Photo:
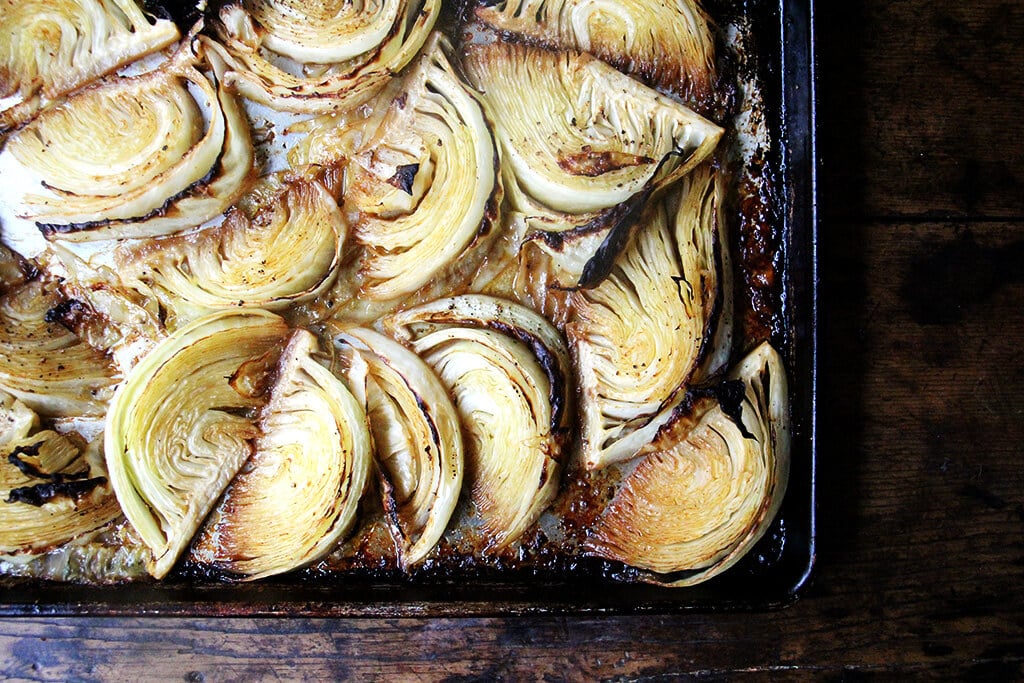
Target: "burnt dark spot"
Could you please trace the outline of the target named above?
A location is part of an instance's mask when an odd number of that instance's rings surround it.
[[[581,152],[569,154],[558,159],[558,165],[564,171],[572,175],[587,177],[597,177],[613,171],[634,166],[653,164],[655,160],[649,157],[614,151],[608,151],[596,152],[589,149]]]
[[[89,307],[81,301],[76,299],[68,299],[61,302],[47,311],[44,318],[47,323],[55,324],[59,324],[72,331],[73,331],[82,323],[89,313]]]
[[[745,438],[753,439],[754,437],[747,429],[742,420],[742,404],[745,398],[746,390],[744,383],[740,380],[726,380],[714,388],[714,393],[724,414],[728,416],[736,425]]]
[[[389,184],[395,187],[405,193],[411,195],[416,176],[421,164],[415,163],[398,166],[395,173],[387,182]]]
[[[88,479],[66,480],[64,475],[56,474],[53,481],[29,486],[13,488],[9,493],[6,503],[23,503],[38,507],[42,506],[59,497],[68,497],[76,500],[92,491],[96,487],[107,482],[106,477],[97,477]]]

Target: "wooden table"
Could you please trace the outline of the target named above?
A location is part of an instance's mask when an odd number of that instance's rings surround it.
[[[664,617],[359,620],[0,619],[0,677],[47,680],[239,680],[363,677],[425,680],[566,679],[666,680],[677,675],[730,680],[744,674],[841,679],[922,677],[1008,679],[1024,677],[1024,139],[1024,4],[1016,0],[976,0],[970,3],[870,0],[820,3],[823,310],[820,475],[820,548],[815,581],[799,604],[775,613]]]

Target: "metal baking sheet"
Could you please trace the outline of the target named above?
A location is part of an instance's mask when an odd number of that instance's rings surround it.
[[[796,600],[809,580],[815,557],[815,516],[817,324],[817,252],[813,0],[780,0],[776,3],[739,3],[720,0],[709,4],[713,14],[738,11],[757,37],[757,62],[769,132],[774,143],[766,163],[775,175],[777,230],[782,246],[781,326],[772,336],[787,362],[793,427],[790,481],[780,513],[763,539],[734,568],[703,584],[683,590],[617,581],[601,563],[573,559],[546,567],[479,567],[458,571],[421,572],[413,579],[370,570],[332,574],[301,573],[255,583],[227,583],[185,571],[164,581],[105,586],[84,586],[6,577],[0,580],[0,615],[329,616],[475,616],[547,613],[668,613],[684,611],[757,610],[782,607]]]

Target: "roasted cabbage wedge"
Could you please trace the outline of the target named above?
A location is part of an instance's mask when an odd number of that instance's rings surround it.
[[[13,0],[0,5],[0,98],[14,98],[13,104],[0,110],[0,134],[28,120],[42,108],[95,79],[148,54],[158,51],[177,40],[180,34],[173,22],[149,18],[135,0]]]
[[[235,307],[256,307],[275,311],[314,297],[332,285],[338,272],[342,248],[349,226],[330,191],[317,179],[298,178],[278,181],[253,203],[253,212],[232,209],[222,224],[191,235],[172,237],[122,248],[118,256],[122,278],[140,284],[157,295],[167,308],[173,311],[178,324],[213,310]]]
[[[300,329],[292,334],[274,371],[268,401],[257,416],[254,451],[226,491],[196,543],[195,557],[234,575],[255,579],[286,572],[309,564],[320,558],[351,530],[372,462],[372,447],[363,406],[333,373],[318,362],[319,345],[313,334]]]
[[[495,144],[478,100],[458,78],[445,52],[447,45],[436,33],[413,70],[408,73],[382,119],[370,118],[362,132],[363,142],[348,162],[344,209],[352,220],[354,240],[360,247],[354,276],[341,278],[341,291],[331,293],[340,317],[359,317],[362,308],[376,309],[374,318],[429,285],[446,293],[468,279],[484,258],[496,232],[497,209],[502,197]]]
[[[685,391],[712,343],[723,297],[718,280],[718,222],[720,198],[713,168],[704,164],[683,180],[675,202],[661,202],[650,208],[628,247],[616,259],[610,275],[596,288],[576,290],[571,296],[572,320],[566,327],[581,389],[582,455],[586,468],[593,469],[634,457],[672,413],[666,409],[678,394]]]
[[[253,452],[259,431],[256,421],[258,411],[266,402],[267,381],[290,329],[277,315],[257,309],[216,312],[177,330],[140,361],[116,391],[107,419],[104,448],[108,472],[123,511],[153,555],[147,569],[158,579],[168,573],[233,477]]]
[[[29,282],[0,297],[0,389],[10,393],[42,416],[98,416],[103,414],[119,377],[110,359],[61,323],[62,312],[74,308],[76,302],[64,298],[54,284],[37,279]]]
[[[13,554],[45,552],[102,527],[120,515],[120,509],[105,475],[99,450],[74,433],[64,434],[48,429],[40,431],[38,417],[30,408],[10,394],[0,391],[0,553]]]
[[[464,460],[459,418],[444,386],[428,365],[415,354],[390,338],[369,329],[349,328],[335,337],[349,383],[356,394],[362,396],[371,427],[382,484],[382,495],[388,527],[395,541],[401,566],[408,569],[422,562],[441,539],[456,509],[463,481]]]
[[[498,550],[519,539],[548,506],[558,491],[565,446],[569,435],[570,398],[568,353],[559,333],[537,313],[510,301],[479,295],[466,295],[444,299],[397,313],[386,320],[383,326],[411,345],[438,374],[455,401],[466,438],[467,475],[489,549]]]
[[[586,552],[653,572],[640,576],[646,581],[684,587],[707,580],[732,566],[765,532],[779,508],[788,481],[790,436],[786,376],[780,357],[768,343],[762,343],[730,372],[730,379],[708,394],[716,397],[698,420],[686,419],[665,426],[655,445],[656,451],[640,460],[624,478],[583,545]]]
[[[542,258],[538,265],[524,263],[524,268],[548,270],[560,287],[595,286],[607,273],[610,261],[625,243],[646,202],[697,166],[713,152],[724,130],[679,103],[656,92],[589,55],[573,51],[555,52],[523,45],[494,43],[468,46],[465,67],[470,80],[480,91],[501,148],[503,175],[512,211],[506,220],[519,243],[526,243],[520,261]]]
[[[368,101],[395,75],[414,59],[432,29],[440,11],[440,0],[372,0],[365,2],[330,0],[303,2],[296,0],[237,0],[223,5],[213,26],[219,42],[208,42],[230,65],[226,81],[245,97],[282,111],[323,114],[349,109]]]
[[[714,98],[716,79],[715,42],[708,17],[695,0],[500,0],[496,2],[486,0],[479,3],[475,11],[478,18],[498,31],[517,34],[549,48],[570,48],[587,52],[659,89],[676,94],[692,106],[699,107]]]
[[[194,43],[187,41],[169,61],[154,70],[135,76],[105,81],[79,93],[51,109],[9,139],[8,148],[22,166],[39,176],[48,193],[25,196],[20,216],[35,221],[46,238],[78,241],[166,235],[199,225],[226,210],[242,193],[253,171],[254,157],[247,119],[232,95],[216,83],[220,77],[202,74]],[[212,61],[214,73],[221,70],[216,57]],[[210,121],[205,124],[203,110],[209,110]]]
[[[642,189],[670,152],[678,152],[662,170],[666,183],[682,176],[712,152],[723,130],[677,102],[663,96],[587,54],[573,51],[555,52],[519,44],[493,43],[469,45],[464,65],[470,81],[481,92],[501,146],[504,161],[525,197],[512,197],[522,205],[515,208],[529,210],[531,201],[550,210],[574,215],[603,210],[621,203]]]

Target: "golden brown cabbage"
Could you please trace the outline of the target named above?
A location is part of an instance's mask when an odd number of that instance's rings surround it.
[[[570,296],[574,319],[565,328],[572,347],[582,394],[582,451],[585,465],[592,469],[633,457],[652,439],[657,429],[670,417],[666,409],[679,392],[685,391],[708,348],[721,299],[717,268],[717,222],[720,199],[714,172],[704,164],[683,180],[677,209],[668,201],[651,207],[629,246],[618,256],[608,278],[594,289],[580,289]]]
[[[128,519],[154,555],[147,569],[157,578],[166,576],[226,487],[252,453],[259,433],[255,420],[257,411],[264,405],[269,371],[274,367],[289,329],[281,318],[256,308],[214,313],[175,331],[139,362],[117,390],[108,414],[105,436],[106,463],[118,499]]]
[[[371,0],[364,2],[351,2],[347,0],[322,0],[307,2],[295,0],[236,0],[222,6],[214,27],[219,43],[211,40],[208,44],[231,65],[226,77],[229,85],[248,98],[282,111],[309,113],[330,113],[354,107],[370,99],[415,57],[432,29],[440,10],[440,0]]]
[[[372,462],[371,442],[363,407],[334,375],[313,357],[319,352],[316,338],[305,330],[294,331],[278,362],[268,401],[259,414],[253,453],[226,491],[197,542],[197,556],[230,573],[252,580],[300,568],[320,558],[351,530]]]
[[[11,138],[7,146],[22,166],[39,175],[48,194],[30,194],[24,198],[20,216],[34,220],[46,237],[79,241],[165,235],[202,224],[223,211],[242,194],[254,161],[247,120],[233,97],[196,68],[197,60],[188,43],[164,66],[141,75],[104,82],[81,92],[47,112]],[[203,126],[203,107],[210,109],[210,122]],[[214,57],[214,71],[221,70]]]
[[[666,576],[643,575],[644,580],[685,587],[709,579],[733,565],[763,535],[778,510],[789,476],[789,421],[785,371],[776,350],[764,342],[731,371],[729,381],[718,387],[716,403],[692,427],[689,420],[667,425],[659,439],[656,452],[643,458],[625,477],[616,494],[602,514],[584,545],[588,552]]]
[[[351,327],[336,337],[335,342],[345,357],[346,373],[355,394],[362,394],[373,436],[377,460],[380,466],[386,520],[399,552],[402,567],[409,568],[424,560],[443,535],[456,508],[463,480],[463,444],[456,410],[437,376],[419,357],[398,343],[372,330]]]
[[[69,312],[79,304],[73,300],[62,299],[54,285],[37,280],[23,285],[0,298],[0,388],[16,397],[42,416],[102,415],[114,391],[118,376],[110,360],[60,323],[61,314]]]
[[[468,46],[464,64],[470,81],[481,91],[503,153],[503,161],[524,196],[511,196],[518,210],[527,212],[540,208],[576,216],[617,206],[639,192],[659,170],[666,183],[682,176],[712,152],[723,130],[680,104],[661,95],[586,54],[575,52],[554,52],[522,45],[494,43]],[[676,154],[658,168],[672,151]]]
[[[476,16],[499,31],[520,34],[551,48],[570,48],[587,52],[660,89],[675,93],[692,105],[704,104],[714,96],[715,76],[715,45],[708,17],[695,0],[500,0],[482,3],[476,10]]]
[[[569,426],[569,357],[559,333],[539,315],[515,303],[481,295],[466,295],[442,300],[397,313],[385,321],[385,327],[407,341],[437,373],[455,400],[466,439],[467,474],[489,549],[500,549],[519,539],[550,504],[558,490],[561,467]]]
[[[172,21],[150,20],[134,0],[11,0],[0,5],[0,99],[15,96],[18,102],[0,112],[0,133],[28,120],[41,108],[94,79],[173,43],[180,35]]]
[[[285,182],[276,192],[261,201],[253,217],[240,210],[232,210],[222,225],[206,229],[195,235],[178,236],[133,246],[121,252],[120,261],[132,278],[153,290],[176,314],[178,324],[198,314],[229,307],[259,307],[274,311],[314,297],[332,284],[337,274],[342,246],[347,232],[347,222],[328,190],[317,180],[300,178]]]

